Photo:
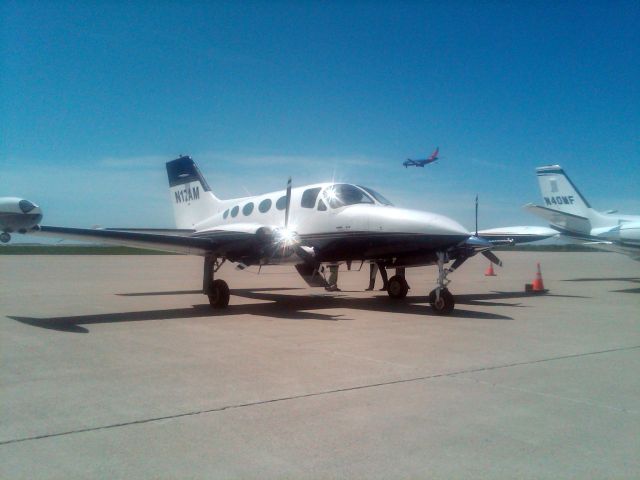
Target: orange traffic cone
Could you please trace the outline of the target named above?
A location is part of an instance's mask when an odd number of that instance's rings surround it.
[[[532,289],[530,289],[534,292],[545,292],[547,291],[544,287],[543,281],[541,273],[540,263],[538,261],[537,266],[537,272],[534,280],[532,284]]]
[[[493,264],[494,263],[490,262],[488,267],[485,271],[484,275],[487,276],[497,276],[493,268]]]

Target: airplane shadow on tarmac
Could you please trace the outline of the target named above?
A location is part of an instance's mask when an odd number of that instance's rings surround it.
[[[157,310],[107,313],[59,317],[40,318],[16,316],[7,317],[24,324],[51,330],[74,333],[86,333],[90,331],[82,325],[153,320],[171,320],[204,317],[226,317],[238,315],[251,315],[281,319],[300,320],[347,321],[352,319],[339,315],[312,312],[309,310],[345,309],[384,312],[391,314],[408,314],[437,317],[428,305],[428,296],[409,296],[404,301],[393,300],[381,292],[373,297],[355,298],[340,294],[296,295],[294,290],[305,290],[298,288],[258,288],[254,289],[233,289],[231,295],[256,300],[262,300],[262,303],[234,305],[233,300],[227,309],[214,311],[208,304],[193,305],[193,307]],[[524,298],[532,295],[522,292],[494,292],[490,293],[456,295],[456,305],[526,307],[517,303],[496,302],[495,300]],[[513,320],[513,317],[487,312],[461,309],[457,307],[447,318],[466,318],[492,320]],[[121,296],[141,296],[202,294],[198,289],[179,291],[147,292],[117,294]],[[285,289],[289,294],[277,293]],[[565,296],[545,294],[547,296]]]
[[[566,279],[562,281],[569,282],[627,282],[636,284],[640,283],[640,277],[595,277],[591,278],[586,278]],[[620,289],[615,290],[611,290],[611,292],[628,293],[640,293],[640,287],[636,288]]]

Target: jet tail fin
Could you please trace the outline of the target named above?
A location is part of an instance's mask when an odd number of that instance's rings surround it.
[[[587,217],[592,209],[588,202],[559,165],[537,167],[536,172],[540,189],[544,202],[544,206],[548,208],[569,214]]]
[[[198,223],[214,215],[220,210],[221,202],[212,192],[204,177],[195,162],[188,156],[183,156],[166,163],[171,199],[174,209],[175,224],[178,229],[191,229]]]

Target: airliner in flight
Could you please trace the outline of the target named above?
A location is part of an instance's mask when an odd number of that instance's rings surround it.
[[[402,163],[404,167],[407,168],[410,166],[423,167],[427,164],[433,163],[439,159],[439,147],[437,147],[433,153],[428,158],[424,159],[412,160],[414,159],[408,159]]]
[[[230,293],[227,283],[216,276],[225,260],[243,266],[291,263],[310,286],[324,285],[323,265],[359,261],[375,261],[387,268],[397,268],[400,273],[406,267],[438,265],[437,287],[429,295],[430,304],[437,314],[448,314],[454,309],[455,301],[447,287],[450,281],[447,277],[469,258],[479,253],[500,266],[500,260],[490,251],[495,243],[516,243],[518,230],[494,232],[489,240],[470,233],[456,221],[438,214],[396,207],[380,193],[368,187],[346,183],[322,183],[292,188],[290,179],[285,190],[255,196],[223,200],[216,196],[191,157],[181,156],[166,165],[177,229],[169,231],[138,229],[84,229],[49,226],[36,226],[28,233],[78,240],[85,240],[204,256],[203,290],[213,308],[223,308],[228,305]],[[399,273],[389,278],[387,293],[394,299],[404,298],[410,288],[403,274]],[[537,235],[536,239],[545,238],[556,233]],[[526,242],[534,239],[529,230]]]
[[[544,205],[527,204],[523,207],[530,212],[549,221],[551,227],[570,239],[584,242],[588,245],[598,248],[628,255],[635,260],[640,261],[640,215],[620,215],[615,211],[601,212],[594,210],[586,199],[577,188],[559,165],[537,167],[536,172],[541,193],[544,201]]]

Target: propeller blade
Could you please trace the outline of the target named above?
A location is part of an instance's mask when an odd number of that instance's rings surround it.
[[[481,252],[483,256],[484,256],[493,263],[497,265],[498,266],[502,267],[502,262],[495,254],[488,250],[486,250]]]
[[[477,238],[478,234],[478,194],[476,194],[475,203],[475,235]]]
[[[286,198],[285,219],[284,228],[287,229],[288,227],[290,209],[291,197],[291,193],[292,181],[290,176],[287,183],[286,194]]]

